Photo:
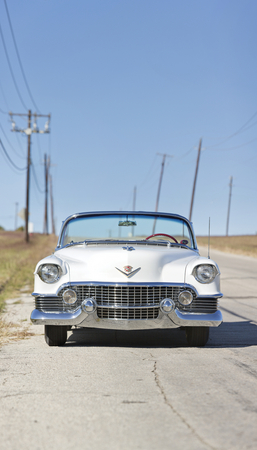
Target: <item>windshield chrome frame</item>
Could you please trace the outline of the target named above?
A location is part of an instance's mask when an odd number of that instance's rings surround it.
[[[129,215],[134,216],[139,215],[146,216],[150,216],[158,218],[166,218],[183,220],[187,225],[191,233],[192,237],[192,247],[186,247],[198,251],[196,240],[194,232],[193,225],[188,219],[180,215],[167,213],[157,212],[133,211],[98,211],[96,212],[86,212],[74,214],[67,217],[65,221],[63,221],[60,232],[57,245],[56,250],[67,247],[67,245],[61,246],[62,239],[64,230],[69,222],[74,219],[79,218],[87,217],[115,215],[119,216],[124,215]],[[125,241],[121,242],[119,241],[123,246]],[[126,241],[130,244],[131,244],[131,241]],[[99,243],[101,241],[99,238]]]

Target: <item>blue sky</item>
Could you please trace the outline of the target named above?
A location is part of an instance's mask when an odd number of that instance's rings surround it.
[[[212,234],[223,235],[226,229],[230,176],[233,181],[229,234],[257,234],[257,210],[256,206],[257,186],[257,44],[257,4],[255,0],[181,0],[61,0],[6,0],[20,56],[29,87],[38,110],[43,114],[51,113],[51,134],[32,135],[32,159],[40,190],[44,190],[43,154],[51,155],[54,199],[54,213],[57,230],[67,216],[76,212],[99,210],[124,210],[133,208],[133,190],[137,186],[136,209],[152,211],[155,207],[162,157],[156,153],[173,155],[166,160],[158,210],[189,216],[190,205],[199,141],[202,137],[202,148],[192,218],[196,234],[207,234],[210,216]],[[27,109],[36,110],[25,84],[15,50],[4,1],[0,0],[0,22],[9,58],[18,88],[25,106],[21,102],[12,79],[2,41],[0,36],[0,137],[12,161],[20,168],[26,167],[27,137],[19,133],[12,133],[8,112],[27,113]],[[25,205],[26,174],[13,169],[0,148],[0,224],[6,229],[15,229],[15,202],[21,210]],[[36,231],[42,231],[44,215],[44,195],[40,193],[32,175],[30,197],[30,218]],[[22,118],[16,118],[16,125],[21,128],[27,125]],[[45,123],[42,118],[37,124],[43,129]],[[17,225],[24,224],[20,218]]]

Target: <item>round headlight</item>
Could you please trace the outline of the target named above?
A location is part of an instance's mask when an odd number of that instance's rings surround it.
[[[178,300],[181,305],[186,306],[191,304],[193,300],[193,296],[191,292],[189,291],[183,291],[179,293]]]
[[[63,300],[65,304],[70,305],[74,304],[77,300],[77,295],[75,291],[71,289],[68,289],[64,291],[63,296]]]
[[[53,264],[44,264],[39,267],[38,274],[42,280],[43,281],[47,283],[53,283],[59,280],[60,277],[62,273],[62,270],[60,266]]]
[[[216,276],[218,272],[215,266],[208,264],[204,264],[196,267],[195,267],[194,271],[194,275],[198,282],[199,281],[201,283],[211,283],[214,279]]]

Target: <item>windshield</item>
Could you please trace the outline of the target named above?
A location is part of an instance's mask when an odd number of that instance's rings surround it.
[[[192,234],[187,222],[182,219],[173,217],[160,217],[152,215],[139,215],[141,214],[130,215],[121,213],[120,215],[111,214],[107,215],[85,216],[73,218],[67,222],[62,233],[60,244],[61,247],[78,242],[103,241],[137,242],[154,243],[169,242],[172,244],[181,244],[193,248],[194,244]]]

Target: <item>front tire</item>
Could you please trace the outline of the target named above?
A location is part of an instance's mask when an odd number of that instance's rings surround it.
[[[192,347],[202,347],[206,345],[208,341],[209,337],[209,327],[186,327],[186,338],[189,346]]]
[[[67,339],[67,328],[68,327],[64,326],[45,325],[45,339],[46,343],[50,346],[63,346],[65,343]]]

